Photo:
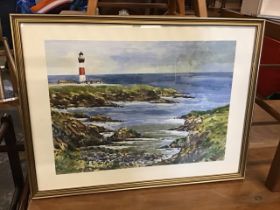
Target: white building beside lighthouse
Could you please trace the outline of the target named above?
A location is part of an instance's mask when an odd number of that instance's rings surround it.
[[[78,59],[79,65],[79,83],[85,83],[86,81],[85,66],[85,58],[83,52],[80,52],[79,55]]]

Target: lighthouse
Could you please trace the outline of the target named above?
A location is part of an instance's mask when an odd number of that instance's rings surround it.
[[[85,67],[85,58],[83,52],[80,52],[78,57],[79,67],[79,83],[84,83],[86,82]]]

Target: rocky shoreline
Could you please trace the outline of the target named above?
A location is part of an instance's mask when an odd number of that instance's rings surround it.
[[[144,166],[148,164],[147,161],[151,161],[156,156],[153,154],[145,154],[145,151],[142,151],[127,149],[114,150],[100,147],[101,146],[114,144],[114,142],[125,141],[141,137],[141,134],[131,129],[125,128],[121,128],[115,131],[109,130],[101,126],[91,125],[86,125],[78,119],[81,117],[88,117],[89,120],[94,119],[99,121],[102,120],[107,121],[112,119],[103,115],[93,116],[88,116],[77,114],[66,113],[55,111],[51,111],[53,122],[52,126],[53,130],[53,140],[55,151],[56,170],[58,174],[63,173],[70,173],[84,171],[101,170],[128,167]],[[113,133],[111,136],[107,137],[101,134],[107,132]]]
[[[52,123],[54,138],[54,145],[56,149],[64,150],[65,149],[75,150],[76,148],[92,146],[106,145],[116,141],[124,141],[131,138],[138,138],[142,135],[131,129],[125,128],[121,128],[115,131],[109,130],[101,126],[93,125],[87,125],[77,119],[77,115],[73,114],[60,112],[56,111],[52,111],[52,115],[53,125]],[[113,120],[107,116],[101,115],[96,115],[88,118],[91,122],[93,118],[98,120],[97,121],[107,122],[110,121],[114,122],[117,120]],[[105,132],[112,132],[115,133],[108,138],[106,138],[101,134]]]
[[[125,168],[138,167],[151,166],[160,162],[161,162],[161,153],[148,153],[144,150],[124,149],[117,150],[106,148],[99,147],[94,149],[94,147],[89,150],[81,150],[82,159],[86,161],[87,163],[84,171],[107,170]]]
[[[55,147],[55,156],[57,173],[71,173],[85,171],[106,170],[133,167],[140,167],[156,165],[178,164],[191,162],[223,160],[225,151],[227,119],[229,106],[226,106],[211,110],[202,112],[195,111],[181,117],[185,120],[184,125],[177,128],[176,130],[185,130],[189,134],[185,137],[179,138],[161,149],[179,148],[179,152],[168,159],[164,159],[161,153],[157,150],[150,152],[141,149],[129,148],[113,148],[115,149],[106,148],[106,145],[112,145],[114,142],[136,140],[141,137],[141,134],[131,129],[121,128],[115,131],[109,131],[102,127],[93,125],[86,125],[76,118],[78,115],[53,111],[52,114],[55,122],[53,126],[54,131],[60,129],[61,134],[55,133],[54,143]],[[106,138],[101,134],[105,132],[113,132],[111,136]],[[101,119],[108,120],[104,115]]]

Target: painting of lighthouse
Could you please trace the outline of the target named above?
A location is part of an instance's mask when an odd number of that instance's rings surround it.
[[[75,41],[48,40],[46,46],[49,91],[51,111],[55,165],[56,174],[91,172],[96,172],[104,170],[118,170],[130,168],[222,161],[225,157],[227,129],[234,63],[236,42],[232,41]]]

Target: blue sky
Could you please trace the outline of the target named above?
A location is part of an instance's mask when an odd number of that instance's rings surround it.
[[[45,46],[48,75],[78,74],[78,54],[81,50],[84,54],[86,59],[85,65],[87,74],[117,74],[140,73],[162,73],[183,72],[229,72],[233,71],[236,41],[73,41],[49,40],[45,42]]]

